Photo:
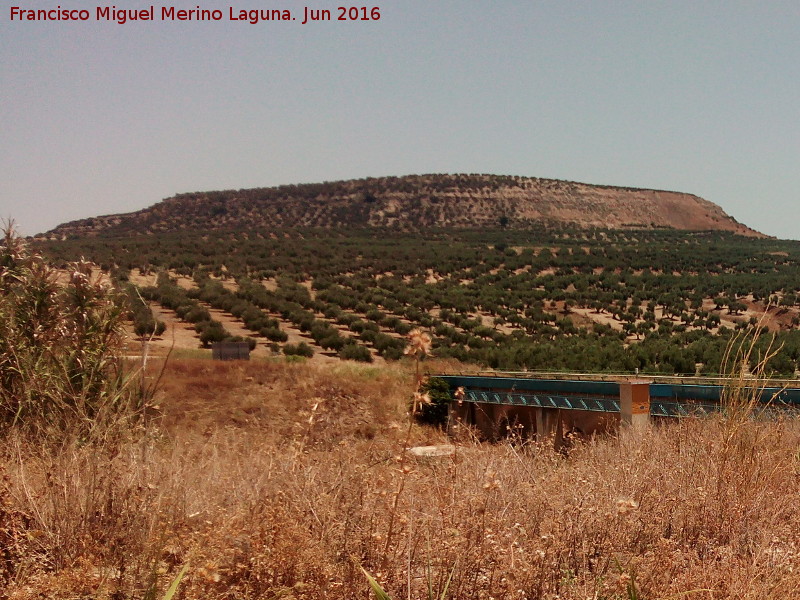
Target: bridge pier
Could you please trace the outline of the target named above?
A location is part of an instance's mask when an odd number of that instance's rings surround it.
[[[643,429],[648,426],[650,418],[650,387],[651,381],[640,379],[632,379],[626,381],[620,382],[620,410],[621,424],[636,429]]]
[[[536,414],[536,442],[542,442],[549,438],[553,438],[557,436],[561,429],[561,411],[556,408],[535,408]]]
[[[536,426],[536,441],[540,443],[552,439],[555,448],[559,449],[562,444],[563,429],[561,413],[560,409],[535,408]]]
[[[464,402],[449,402],[448,405],[447,432],[449,436],[455,436],[464,425],[473,425],[474,421],[473,412],[474,408],[472,403]]]
[[[473,424],[481,435],[488,440],[493,441],[497,441],[498,419],[496,408],[503,408],[499,405],[495,405],[487,403],[475,403],[473,418]]]
[[[484,439],[495,442],[508,437],[534,438],[538,441],[549,439],[561,440],[562,421],[559,409],[542,409],[524,406],[523,407],[488,403],[464,402],[451,402],[448,406],[448,418],[447,429],[449,435],[455,435],[459,426],[466,425],[473,426]]]

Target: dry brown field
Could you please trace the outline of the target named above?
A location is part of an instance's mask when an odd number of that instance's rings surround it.
[[[716,419],[677,422],[637,435],[627,433],[577,442],[565,453],[519,440],[493,445],[480,442],[464,431],[453,441],[437,429],[408,423],[407,403],[414,389],[410,365],[374,366],[260,361],[230,363],[183,359],[167,363],[150,423],[129,439],[105,446],[32,444],[19,434],[5,433],[0,444],[0,599],[161,599],[181,567],[189,565],[175,599],[371,599],[361,566],[374,574],[394,600],[438,598],[469,599],[800,598],[800,429],[794,421],[762,423]],[[410,458],[404,447],[452,442],[457,446],[453,456],[427,460]],[[153,378],[161,364],[154,359],[149,366]]]

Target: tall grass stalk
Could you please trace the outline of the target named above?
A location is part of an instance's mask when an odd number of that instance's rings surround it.
[[[430,395],[421,391],[423,380],[420,367],[421,360],[430,353],[432,345],[431,337],[426,333],[418,329],[413,329],[408,335],[408,344],[404,354],[413,357],[415,364],[415,387],[409,412],[409,419],[407,431],[397,461],[401,475],[399,484],[394,496],[392,509],[390,514],[381,563],[382,568],[386,565],[389,558],[395,531],[395,521],[401,496],[405,488],[407,477],[411,471],[409,464],[408,447],[412,432],[416,412],[422,403],[430,403]]]
[[[774,346],[775,339],[774,335],[770,336],[765,345],[760,342],[766,331],[765,323],[767,312],[765,311],[757,323],[751,328],[737,331],[728,344],[723,355],[721,371],[727,374],[721,400],[724,418],[734,430],[754,417],[758,408],[762,407],[762,393],[768,382],[768,364],[783,348]]]
[[[170,600],[174,597],[178,590],[180,584],[188,569],[189,564],[184,565],[178,574],[170,585],[162,599],[163,600]]]

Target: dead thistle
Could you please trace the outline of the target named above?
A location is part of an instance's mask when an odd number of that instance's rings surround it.
[[[404,351],[405,355],[413,357],[415,361],[415,372],[417,387],[419,389],[422,383],[420,371],[420,361],[429,354],[432,348],[432,340],[429,334],[417,328],[408,333],[408,344]]]
[[[420,361],[430,353],[432,342],[430,335],[417,328],[408,333],[408,345],[404,351],[406,355],[414,357],[415,363],[415,371],[416,389],[412,398],[412,404],[409,416],[408,428],[400,455],[399,467],[402,474],[398,488],[395,494],[389,520],[381,567],[382,571],[388,560],[394,533],[394,524],[400,498],[405,486],[407,477],[411,470],[407,466],[408,452],[407,452],[415,415],[419,407],[425,404],[430,404],[431,400],[430,395],[422,390],[423,381],[420,371]]]

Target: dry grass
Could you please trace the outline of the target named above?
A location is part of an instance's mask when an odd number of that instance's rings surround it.
[[[159,598],[184,563],[190,566],[175,598],[208,599],[368,599],[371,593],[360,567],[373,573],[395,600],[428,598],[429,584],[435,596],[453,573],[448,597],[458,599],[593,598],[727,598],[800,597],[799,429],[794,422],[738,422],[734,435],[726,420],[680,421],[637,437],[626,435],[579,444],[567,458],[539,446],[485,445],[463,440],[453,458],[401,462],[398,458],[407,430],[406,404],[413,390],[413,373],[385,368],[267,363],[226,364],[187,360],[169,365],[158,401],[164,414],[163,427],[114,447],[41,448],[11,434],[0,441],[0,578],[1,598]],[[440,432],[413,426],[412,444],[443,442]],[[390,545],[385,545],[390,520],[394,529]]]

